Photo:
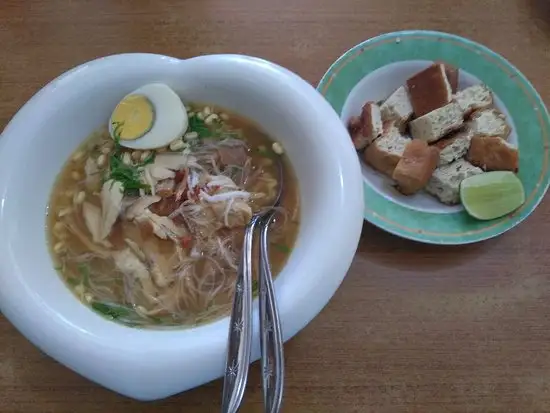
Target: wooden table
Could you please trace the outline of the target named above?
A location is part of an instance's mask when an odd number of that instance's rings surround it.
[[[550,232],[550,203],[544,201],[532,216],[518,228],[494,240],[465,247],[438,247],[422,245],[392,237],[365,223],[360,247],[346,280],[326,309],[286,346],[287,375],[284,412],[316,413],[379,412],[550,412],[550,256],[547,236]],[[260,56],[286,66],[315,85],[332,61],[354,44],[385,31],[419,28],[449,31],[478,40],[511,60],[533,83],[547,102],[550,98],[550,8],[545,0],[414,0],[198,0],[194,1],[96,0],[3,0],[0,5],[0,125],[4,125],[27,99],[52,78],[75,65],[102,55],[140,51],[187,57],[200,54],[231,52]],[[96,386],[43,355],[2,318],[0,326],[0,411],[13,413],[132,412],[218,412],[221,385],[218,381],[167,400],[148,404],[134,402]],[[258,365],[254,365],[242,413],[262,411]]]

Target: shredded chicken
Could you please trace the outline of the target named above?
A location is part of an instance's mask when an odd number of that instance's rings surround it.
[[[140,282],[146,294],[143,294],[150,300],[154,297],[156,289],[150,277],[149,271],[144,263],[128,248],[121,251],[116,251],[112,253],[115,264],[122,273]]]
[[[200,177],[200,173],[193,169],[190,169],[188,174],[187,177],[187,188],[192,189],[199,184]]]
[[[177,154],[163,153],[161,154],[157,154],[153,163],[152,166],[156,167],[160,167],[174,171],[178,171],[187,166],[190,161],[194,162],[194,158],[190,156],[182,154]]]
[[[245,199],[245,200],[250,198],[250,193],[243,191],[234,191],[221,193],[213,195],[209,195],[209,194],[201,190],[200,195],[201,199],[211,203],[221,202],[239,198],[240,199]]]
[[[122,208],[123,190],[123,186],[119,181],[109,180],[104,183],[101,192],[102,208],[102,224],[100,234],[101,239],[105,239],[109,236],[113,226],[117,219]]]
[[[211,207],[215,214],[217,219],[223,222],[225,227],[229,228],[242,227],[248,223],[252,216],[252,211],[248,203],[238,199],[236,200],[231,200],[226,203],[224,202],[212,203]]]
[[[146,259],[144,252],[142,250],[136,242],[128,238],[123,239],[125,242],[132,251],[141,261],[145,261]]]
[[[153,252],[149,249],[145,251],[146,259],[149,264],[152,277],[154,282],[157,286],[161,288],[165,288],[173,282],[175,278],[175,274],[168,261],[166,257],[162,254]]]
[[[100,208],[88,202],[84,202],[82,206],[83,215],[85,222],[87,228],[92,236],[94,242],[98,243],[102,240],[101,233],[101,220],[102,220]]]
[[[86,160],[84,169],[86,176],[86,185],[88,189],[94,190],[99,187],[101,177],[99,169],[95,160],[90,157]]]
[[[182,199],[186,192],[188,187],[188,170],[186,169],[182,169],[184,170],[179,171],[176,177],[179,181],[175,189],[176,200],[179,201]]]
[[[148,165],[147,168],[149,171],[152,178],[158,181],[175,177],[175,173],[174,171],[163,166],[152,164],[153,165]]]
[[[140,261],[138,257],[128,248],[123,250],[113,252],[113,257],[116,265],[120,271],[126,274],[131,275],[136,279],[141,280],[145,280],[149,278],[149,273],[144,263]]]
[[[161,201],[162,197],[154,195],[156,196],[144,196],[139,198],[130,206],[129,206],[125,212],[125,217],[129,220],[134,220],[137,216],[141,215],[146,211],[148,207],[155,203]]]
[[[164,179],[166,180],[159,181],[156,185],[155,191],[159,196],[163,197],[167,197],[173,195],[174,193],[175,180],[173,179]]]
[[[105,258],[108,254],[108,250],[104,247],[93,242],[79,227],[74,221],[71,217],[67,217],[65,221],[68,229],[73,233],[88,250],[96,254],[100,257]]]
[[[141,176],[141,182],[151,188],[151,193],[153,196],[156,195],[156,179],[153,178],[148,168],[144,168],[144,169]],[[146,192],[142,189],[140,189],[140,196],[144,196]]]
[[[148,210],[145,210],[142,214],[136,217],[137,222],[148,222],[152,225],[153,231],[155,235],[162,239],[176,239],[187,235],[187,231],[183,227],[179,227],[169,218],[164,216],[160,216],[155,214]]]
[[[214,176],[211,176],[209,181],[206,185],[211,188],[217,186],[226,188],[231,189],[236,189],[238,188],[234,181],[229,177],[224,175],[218,175]]]

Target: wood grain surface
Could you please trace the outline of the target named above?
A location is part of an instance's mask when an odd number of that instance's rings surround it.
[[[305,329],[286,345],[287,376],[283,411],[288,413],[413,412],[550,412],[550,202],[544,201],[528,220],[514,230],[494,240],[463,247],[438,247],[421,245],[393,237],[365,223],[358,252],[346,280],[325,310]],[[340,53],[357,43],[382,32],[418,28],[448,31],[477,40],[509,59],[532,81],[547,103],[550,99],[550,8],[547,1],[509,0],[205,0],[166,1],[126,0],[1,0],[0,9],[0,125],[5,125],[21,105],[49,80],[73,66],[96,57],[123,52],[153,52],[182,57],[221,52],[242,53],[264,57],[292,69],[314,85]],[[94,385],[42,354],[2,318],[0,322],[0,411],[17,413],[166,412],[206,413],[219,411],[221,385],[219,381],[157,403],[137,403]],[[254,364],[242,412],[262,412],[259,367]]]

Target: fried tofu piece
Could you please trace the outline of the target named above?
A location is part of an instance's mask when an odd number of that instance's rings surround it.
[[[473,130],[476,136],[498,136],[504,139],[507,139],[511,132],[511,128],[506,121],[506,116],[496,109],[487,109],[475,111],[471,116],[471,119],[468,123]]]
[[[384,101],[380,107],[383,121],[394,121],[396,126],[401,129],[412,116],[413,114],[413,110],[407,90],[405,86],[401,86],[396,90]]]
[[[409,97],[413,108],[414,114],[417,118],[425,115],[450,103],[452,99],[452,89],[446,74],[444,63],[435,63],[424,70],[416,74],[407,80],[407,85],[409,93]]]
[[[458,88],[459,78],[459,69],[451,65],[444,63],[445,71],[449,83],[451,87],[451,90],[453,94],[457,92]]]
[[[376,140],[364,150],[364,159],[366,163],[376,170],[392,178],[394,170],[401,158],[406,146],[411,140],[401,134],[399,129],[394,122],[386,122],[384,126],[384,131],[381,137]]]
[[[448,164],[463,157],[467,154],[473,136],[473,132],[470,128],[466,126],[454,132],[435,143],[434,146],[440,150],[439,166]]]
[[[454,97],[455,101],[460,105],[464,113],[464,116],[469,116],[472,112],[492,106],[493,102],[493,97],[491,92],[487,86],[479,84],[469,87],[458,92]]]
[[[348,125],[348,129],[354,145],[357,150],[361,150],[372,143],[376,139],[382,135],[383,129],[383,125],[380,108],[375,102],[366,102],[362,109],[361,117],[352,117]]]
[[[470,147],[467,156],[468,161],[474,165],[481,168],[486,171],[508,171],[517,172],[519,168],[519,150],[500,137],[496,136],[477,136],[472,138]]]
[[[347,128],[351,139],[354,146],[356,150],[362,150],[366,145],[365,139],[363,138],[362,129],[362,124],[359,116],[352,116],[348,122]]]
[[[425,188],[426,192],[436,197],[443,203],[449,205],[455,205],[460,203],[460,183],[466,178],[475,175],[483,173],[483,170],[471,164],[463,159],[459,160],[437,168],[428,182]]]
[[[392,177],[397,183],[397,189],[405,195],[411,195],[424,188],[431,177],[438,164],[439,158],[439,149],[434,146],[429,146],[425,141],[417,140],[411,140],[407,145],[400,160],[394,170]]]
[[[463,122],[462,110],[458,104],[453,101],[447,105],[428,113],[423,116],[416,119],[409,123],[410,131],[413,138],[423,140],[429,143],[435,142],[451,132],[458,129],[462,126]]]

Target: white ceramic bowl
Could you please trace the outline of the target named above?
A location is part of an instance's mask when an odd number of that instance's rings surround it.
[[[295,169],[300,185],[302,222],[295,248],[275,285],[286,340],[293,336],[318,314],[334,293],[348,270],[357,246],[363,221],[363,194],[360,166],[344,126],[329,104],[306,82],[288,70],[263,60],[237,55],[210,55],[184,60],[151,54],[123,54],[94,60],[69,71],[48,84],[21,109],[5,129],[0,140],[0,289],[0,307],[5,316],[33,343],[56,360],[93,381],[122,394],[141,400],[159,399],[191,388],[222,376],[228,328],[228,317],[191,330],[151,331],[128,328],[106,320],[83,305],[73,296],[54,270],[46,244],[45,217],[47,202],[54,180],[62,165],[83,139],[106,122],[120,98],[143,84],[155,81],[166,82],[187,101],[207,102],[226,107],[258,122],[269,134],[282,142]],[[253,360],[259,357],[259,339],[254,339]],[[259,337],[257,322],[253,333]],[[254,309],[257,320],[257,304]]]

